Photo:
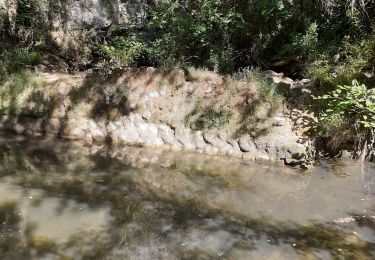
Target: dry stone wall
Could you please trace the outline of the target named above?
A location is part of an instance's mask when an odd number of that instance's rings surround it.
[[[311,162],[310,141],[293,130],[293,126],[288,117],[281,112],[269,118],[267,122],[267,130],[255,137],[251,132],[234,135],[240,120],[240,103],[230,91],[223,77],[217,76],[187,82],[183,70],[160,71],[152,68],[126,70],[110,78],[86,75],[71,75],[51,73],[41,73],[44,83],[41,90],[25,90],[18,116],[10,115],[3,115],[0,124],[0,129],[11,130],[21,134],[42,135],[83,140],[87,143],[108,142],[119,145],[138,145],[168,149],[178,151],[187,151],[215,155],[222,155],[247,159],[280,162],[285,164],[306,166]],[[232,107],[233,112],[225,126],[206,129],[193,129],[186,124],[187,116],[196,110],[199,102],[221,103],[225,99],[229,100],[227,105]],[[33,91],[39,93],[40,100],[33,100]]]

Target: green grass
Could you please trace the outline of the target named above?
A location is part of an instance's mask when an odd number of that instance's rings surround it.
[[[22,114],[31,114],[38,115],[46,113],[50,108],[49,102],[51,101],[47,96],[43,88],[44,84],[43,79],[36,73],[28,71],[19,71],[8,75],[0,89],[0,109],[3,114],[14,116],[18,116]]]
[[[195,109],[188,114],[185,118],[185,124],[189,127],[194,131],[198,131],[212,129],[218,129],[222,128],[229,123],[231,112],[220,109],[216,109],[213,105],[205,107],[201,107],[201,106],[198,102]]]

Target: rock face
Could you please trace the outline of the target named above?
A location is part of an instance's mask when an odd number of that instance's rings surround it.
[[[132,25],[134,26],[143,24],[146,18],[147,12],[146,14],[147,1],[141,0],[124,1],[122,0],[85,0],[81,1],[71,0],[58,0],[51,4],[50,3],[48,12],[52,15],[53,21],[57,25],[59,24],[58,28],[81,29],[106,27],[112,24],[128,25]]]
[[[81,1],[71,0],[56,0],[45,9],[50,18],[51,38],[55,44],[64,48],[70,48],[74,50],[79,50],[85,39],[92,37],[93,33],[99,29],[110,27],[112,25],[119,25],[129,27],[139,27],[144,25],[147,17],[147,3],[143,0],[85,0]]]
[[[139,27],[145,24],[147,17],[147,6],[154,3],[153,1],[139,0],[55,0],[51,1],[35,1],[31,4],[36,5],[37,10],[39,10],[42,22],[50,31],[51,40],[59,47],[77,49],[83,40],[90,37],[90,29],[98,29],[107,28],[111,25],[118,25],[130,27]],[[4,0],[0,0],[0,15],[9,19],[10,26],[9,30],[14,31],[15,21],[17,13],[17,1]]]
[[[219,80],[210,78],[203,80],[186,81],[183,70],[159,71],[149,67],[141,69],[129,69],[109,78],[102,78],[90,75],[72,75],[43,73],[39,76],[45,81],[41,89],[26,90],[21,96],[25,100],[19,103],[17,116],[9,114],[1,118],[0,129],[11,130],[21,134],[43,135],[84,140],[89,143],[98,142],[109,142],[119,145],[139,145],[163,148],[179,151],[188,151],[214,155],[223,155],[247,159],[280,162],[289,165],[307,166],[310,162],[310,142],[293,129],[293,125],[288,117],[281,111],[262,122],[246,123],[245,128],[243,124],[245,115],[241,106],[247,106],[250,101],[241,103],[244,88],[239,86],[238,95],[227,84],[223,78]],[[215,120],[222,114],[207,109],[223,101],[231,112],[223,125],[199,129],[191,128],[188,122],[193,114],[199,113],[199,104],[206,104],[203,111],[210,111],[207,115],[203,113],[196,121]],[[42,93],[39,100],[32,100],[33,92]],[[250,131],[240,132],[239,129],[254,129],[263,127],[262,131]],[[30,108],[29,102],[44,104],[43,108],[36,106]],[[3,111],[7,111],[8,102],[4,101]]]

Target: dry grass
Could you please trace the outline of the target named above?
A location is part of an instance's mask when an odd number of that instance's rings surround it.
[[[284,98],[276,92],[276,86],[270,84],[258,69],[245,69],[232,76],[221,76],[213,72],[199,69],[190,68],[188,77],[190,81],[198,82],[198,86],[203,88],[210,93],[208,98],[203,97],[197,101],[195,107],[185,118],[185,124],[195,130],[201,130],[213,128],[225,128],[237,136],[245,134],[249,134],[256,136],[264,133],[264,130],[270,127],[270,122],[272,118],[283,109]]]

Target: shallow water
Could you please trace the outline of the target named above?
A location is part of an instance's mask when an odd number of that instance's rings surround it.
[[[285,167],[193,154],[184,154],[130,147],[120,149],[107,147],[84,147],[77,144],[45,139],[32,139],[1,135],[0,140],[0,259],[333,259],[375,259],[375,164],[364,165],[348,161],[320,162],[314,169],[303,172]]]

